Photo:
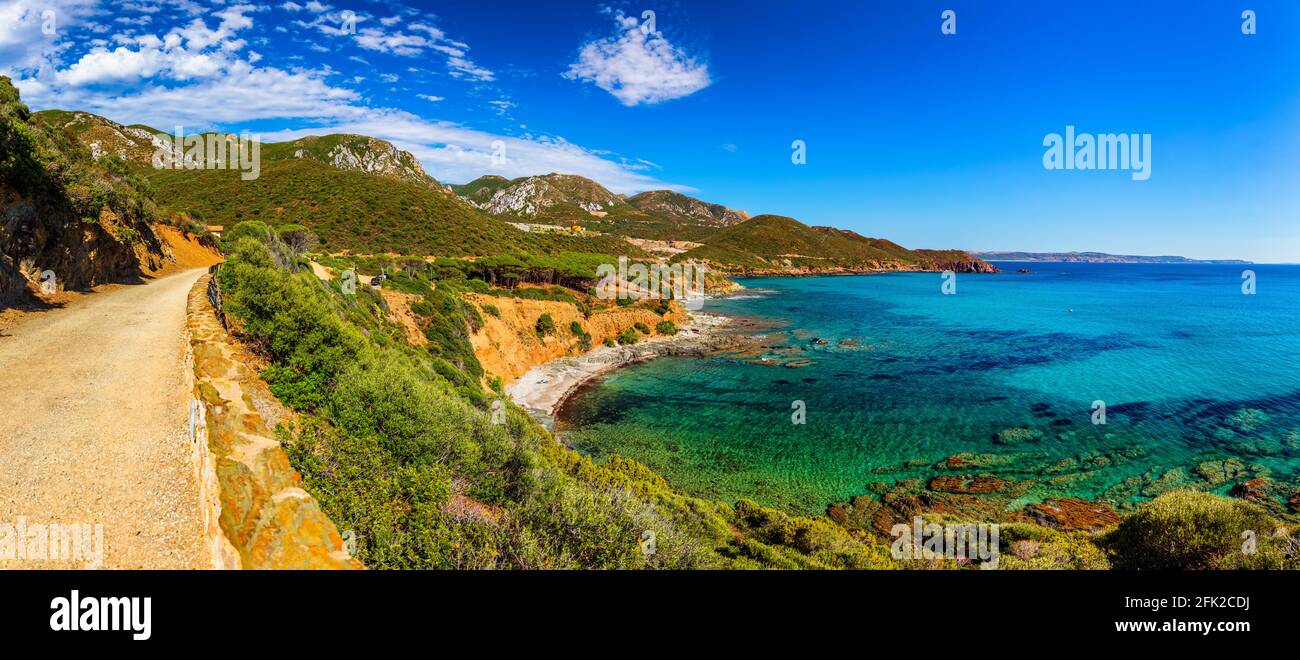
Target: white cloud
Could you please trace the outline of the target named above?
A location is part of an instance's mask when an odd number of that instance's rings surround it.
[[[467,181],[489,172],[511,177],[559,172],[588,176],[621,193],[659,188],[690,189],[657,180],[644,162],[578,146],[556,136],[505,135],[450,122],[428,120],[398,109],[369,106],[356,91],[332,83],[349,77],[329,67],[284,69],[261,65],[262,54],[247,51],[241,33],[256,41],[249,32],[256,12],[247,4],[222,5],[205,19],[182,17],[177,27],[156,26],[157,34],[119,35],[113,40],[91,45],[85,34],[88,24],[76,35],[63,30],[49,43],[32,39],[31,33],[40,34],[38,19],[33,30],[11,30],[13,23],[0,22],[0,71],[10,74],[30,107],[85,110],[126,124],[143,123],[168,132],[180,124],[188,131],[217,129],[238,132],[243,124],[267,121],[306,128],[261,135],[268,141],[339,132],[357,133],[389,140],[415,154],[434,177],[451,182]],[[86,14],[61,16],[68,25],[95,15],[95,0],[48,0],[87,8]],[[12,16],[32,20],[26,5],[0,0],[0,18]],[[469,46],[440,36],[431,44],[465,53]],[[507,144],[505,164],[495,165],[492,158],[496,141]],[[412,28],[407,34],[429,41],[441,30]],[[90,48],[66,63],[58,59],[69,47]],[[466,61],[463,76],[492,75],[488,71],[472,72],[473,63]],[[423,93],[417,97],[432,104],[444,98]],[[511,103],[503,100],[488,106],[507,112]],[[32,49],[44,54],[36,58],[27,57]]]
[[[617,12],[615,18],[617,29],[615,35],[585,44],[580,50],[578,58],[563,75],[567,78],[592,83],[611,94],[624,105],[653,104],[687,96],[707,87],[711,82],[707,66],[672,44],[659,32],[644,32],[636,18]]]

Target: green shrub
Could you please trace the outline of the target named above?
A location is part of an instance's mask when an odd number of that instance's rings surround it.
[[[636,344],[639,340],[639,336],[636,330],[632,328],[628,328],[619,334],[617,340],[620,345],[631,345]]]
[[[674,322],[667,319],[656,324],[655,329],[658,334],[663,335],[675,335],[678,333],[678,329]]]
[[[577,320],[572,321],[569,327],[571,333],[576,336],[581,336],[584,332],[582,326]]]
[[[499,309],[497,306],[490,304],[485,304],[481,306],[485,312],[492,316],[499,318],[501,314]]]
[[[615,339],[611,337],[606,337],[602,342],[604,346],[609,347],[614,347],[618,344]]]
[[[636,322],[633,327],[642,335],[647,335],[651,334],[650,328],[646,323],[642,322]]]
[[[536,333],[539,339],[555,333],[556,329],[556,325],[552,317],[547,313],[543,313],[538,319],[535,326]]]
[[[1125,569],[1158,569],[1278,568],[1289,562],[1294,566],[1295,558],[1287,556],[1287,543],[1272,536],[1279,524],[1263,510],[1249,503],[1204,492],[1183,490],[1167,493],[1145,504],[1134,513],[1124,518],[1113,532],[1104,539],[1102,545],[1113,553],[1115,567]],[[1243,533],[1252,533],[1256,542],[1255,552],[1248,554],[1243,551]]]
[[[131,246],[138,244],[141,240],[141,236],[138,231],[130,227],[120,227],[115,230],[115,237],[117,241],[126,245]]]

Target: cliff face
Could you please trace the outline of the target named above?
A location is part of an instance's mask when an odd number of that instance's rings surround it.
[[[38,287],[44,270],[54,271],[56,290],[81,289],[125,278],[138,277],[143,269],[158,270],[166,257],[162,243],[146,223],[126,222],[105,207],[94,223],[74,217],[59,199],[43,195],[27,196],[0,184],[0,299],[12,299],[21,295],[31,286]]]
[[[485,325],[470,337],[470,342],[479,361],[487,372],[501,377],[505,383],[511,382],[535,367],[555,359],[580,352],[579,339],[570,330],[571,323],[576,320],[592,338],[592,346],[599,345],[607,338],[613,338],[639,321],[653,329],[657,323],[666,319],[682,325],[686,317],[677,306],[665,317],[643,308],[622,308],[596,311],[587,319],[572,303],[467,294],[464,298],[479,308]],[[551,315],[557,331],[539,340],[535,330],[537,320],[543,313]],[[484,305],[494,305],[500,312],[499,317],[483,310]]]
[[[37,289],[45,271],[53,271],[55,289],[80,289],[119,279],[139,276],[144,268],[159,268],[165,256],[163,245],[148,223],[151,205],[134,181],[120,169],[98,164],[87,149],[69,140],[63,133],[32,117],[8,79],[0,76],[0,300],[13,300]]]
[[[866,274],[885,272],[939,272],[950,270],[961,273],[997,273],[1002,272],[991,264],[978,260],[930,261],[922,264],[885,261],[852,266],[795,264],[784,267],[742,267],[708,261],[703,262],[716,273],[721,273],[729,277],[796,276],[812,276]],[[723,287],[706,289],[710,293],[724,293],[728,290]]]

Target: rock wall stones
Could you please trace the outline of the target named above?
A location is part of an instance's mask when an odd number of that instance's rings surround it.
[[[352,569],[365,567],[349,556],[338,531],[313,498],[302,488],[300,476],[293,470],[270,429],[256,409],[249,391],[257,376],[241,359],[241,354],[217,318],[207,297],[211,274],[201,277],[189,294],[186,317],[187,380],[193,391],[190,425],[194,446],[194,465],[199,478],[201,503],[214,568],[277,569]]]

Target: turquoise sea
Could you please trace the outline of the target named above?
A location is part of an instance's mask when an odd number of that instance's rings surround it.
[[[1009,506],[1065,495],[1108,500],[1120,506],[1186,485],[1224,492],[1252,476],[1295,487],[1300,468],[1300,266],[1268,265],[1002,263],[1003,275],[958,275],[956,295],[942,295],[939,273],[740,280],[747,290],[730,298],[708,301],[703,311],[756,320],[766,334],[760,354],[663,358],[620,370],[573,396],[559,417],[567,442],[596,456],[616,453],[647,463],[685,491],[731,501],[745,497],[794,511],[820,513],[829,505],[869,491],[868,484],[935,477],[937,462],[958,454],[976,457],[977,470],[1020,483]],[[1256,273],[1256,295],[1242,294],[1243,269]],[[791,423],[796,400],[806,405],[806,424]],[[1094,424],[1093,401],[1105,402],[1106,424]]]

